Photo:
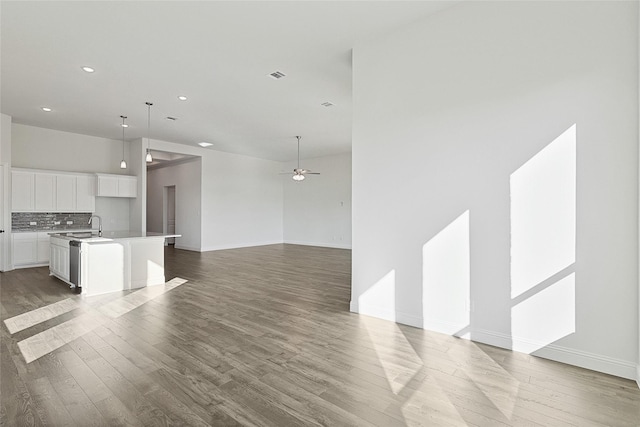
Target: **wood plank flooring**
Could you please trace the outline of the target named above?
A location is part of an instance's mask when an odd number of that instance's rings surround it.
[[[74,296],[65,284],[48,276],[48,268],[25,269],[1,274],[0,321],[68,299],[50,309],[36,312],[41,322],[23,329],[28,315],[14,321],[11,334],[4,323],[0,329],[0,426],[76,425],[299,426],[316,425],[339,426],[467,426],[640,426],[640,392],[634,382],[538,358],[350,313],[350,251],[290,245],[267,246],[201,253],[166,248],[166,278],[184,278],[187,282],[115,318],[108,318],[74,340],[27,365],[17,343],[74,318],[87,319],[96,307],[121,299],[126,292],[90,299]]]

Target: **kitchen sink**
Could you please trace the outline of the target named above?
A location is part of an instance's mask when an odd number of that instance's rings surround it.
[[[98,233],[85,232],[82,232],[78,233],[69,233],[68,235],[75,238],[81,238],[79,239],[87,238],[98,237]]]

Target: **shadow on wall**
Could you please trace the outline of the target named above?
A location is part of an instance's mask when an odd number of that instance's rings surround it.
[[[576,190],[576,127],[575,123],[509,176],[510,214],[510,295],[504,297],[510,302],[510,333],[500,337],[504,346],[520,352],[531,353],[575,332]],[[457,375],[471,381],[476,388],[467,392],[486,402],[494,417],[509,423],[514,414],[514,405],[520,390],[520,382],[481,349],[472,344],[452,346],[446,337],[431,336],[418,338],[407,335],[399,325],[363,317],[362,322],[372,349],[380,363],[381,374],[388,380],[389,392],[399,397],[395,417],[406,420],[412,419],[428,393],[429,398],[445,402],[444,412],[461,424],[468,421],[466,411],[458,411],[456,403],[459,391],[449,375],[442,382],[429,366],[430,362],[419,354],[425,351],[423,340],[442,340],[436,348],[446,348],[446,360],[456,351],[470,352],[503,379],[507,388],[497,390],[484,371],[479,373],[473,366],[455,365]],[[422,246],[422,327],[449,335],[472,339],[485,332],[474,327],[474,317],[480,314],[475,302],[480,299],[474,286],[473,255],[485,249],[486,242],[472,242],[473,209],[463,212]],[[357,298],[359,313],[404,323],[397,306],[396,269],[391,269]],[[405,356],[401,364],[389,362],[389,348],[402,348]],[[437,351],[428,350],[432,357],[438,358]]]
[[[510,301],[510,325],[500,325],[511,329],[507,332],[484,331],[475,327],[473,320],[491,310],[487,306],[477,307],[477,302],[483,298],[478,289],[474,289],[473,255],[486,249],[484,242],[471,242],[473,210],[468,208],[422,246],[422,327],[446,334],[485,341],[483,334],[490,334],[507,348],[526,353],[531,353],[575,332],[576,190],[576,123],[560,135],[509,176],[510,209],[510,296],[503,296]],[[358,297],[358,312],[403,323],[396,302],[396,269],[390,269],[387,273]]]

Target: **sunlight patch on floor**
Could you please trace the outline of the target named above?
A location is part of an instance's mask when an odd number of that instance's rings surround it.
[[[110,320],[121,316],[165,293],[187,282],[187,279],[175,278],[162,285],[146,287],[95,308],[89,306],[89,311],[73,319],[66,321],[18,342],[18,346],[26,362],[30,363],[99,327]],[[34,318],[43,318],[49,316],[53,313],[71,305],[67,303],[61,305],[57,303],[34,310],[44,314],[39,314]],[[81,307],[79,301],[75,299],[75,308]],[[52,316],[40,321],[49,320],[57,316]],[[13,322],[12,325],[17,324],[21,326],[21,322]],[[68,310],[59,314],[68,313]],[[29,319],[28,315],[23,319]],[[56,305],[54,309],[49,308]],[[31,312],[20,316],[27,315]]]

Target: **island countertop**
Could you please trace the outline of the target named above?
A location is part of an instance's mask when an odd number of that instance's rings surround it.
[[[103,231],[101,236],[99,236],[97,231],[89,232],[61,232],[49,233],[51,237],[61,238],[67,240],[77,240],[86,243],[102,242],[118,240],[142,239],[153,238],[163,238],[182,237],[178,234],[171,234],[152,232],[128,231],[129,230],[119,231]]]

